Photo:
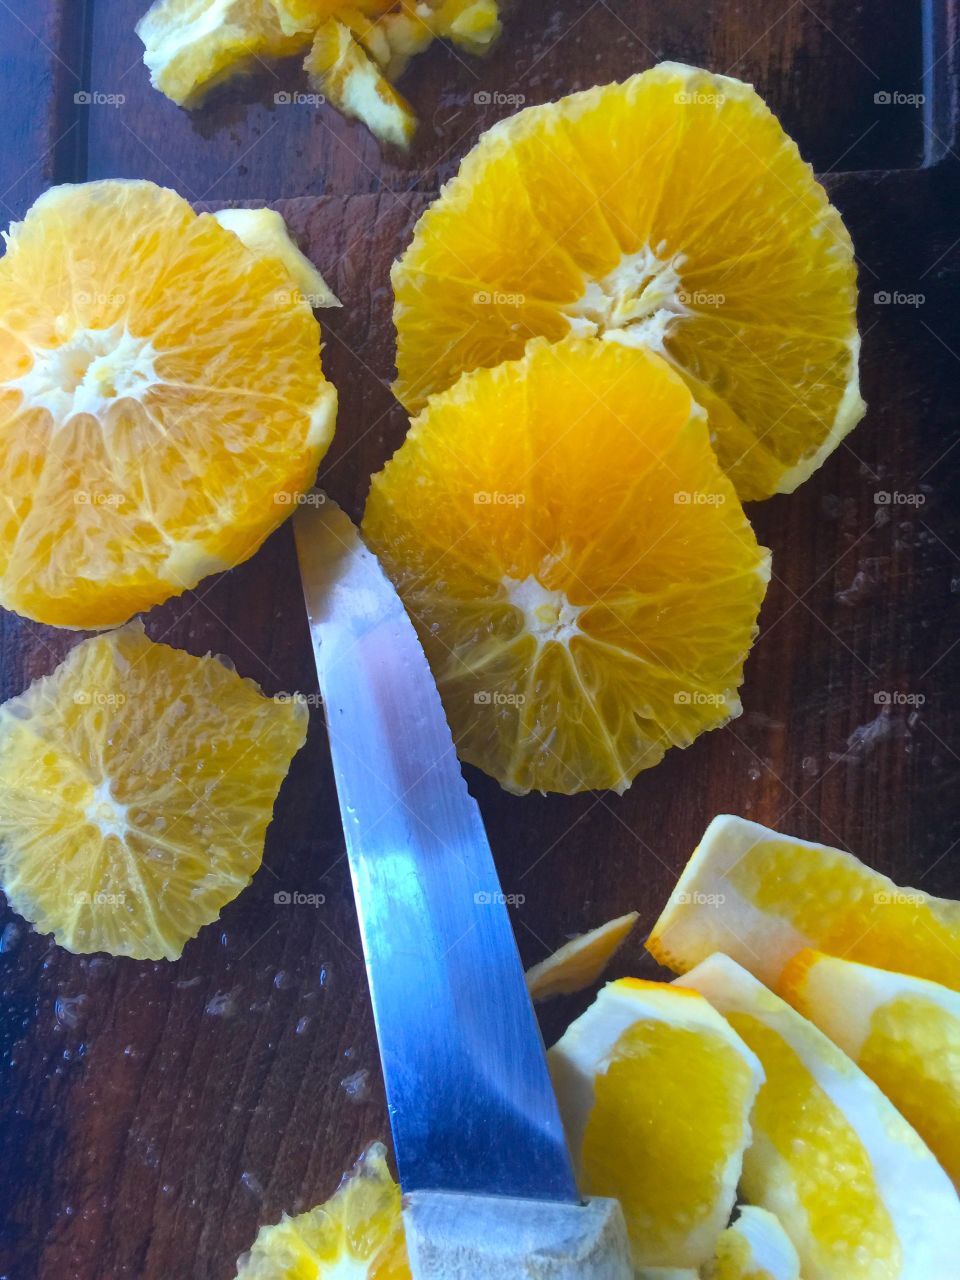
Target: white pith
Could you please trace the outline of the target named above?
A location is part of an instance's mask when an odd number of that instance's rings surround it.
[[[568,646],[573,636],[580,634],[578,619],[585,606],[572,605],[563,591],[546,589],[533,574],[522,580],[506,576],[501,580],[509,600],[523,615],[525,632],[535,638],[539,650],[549,643],[558,643]]]
[[[104,838],[112,835],[123,841],[127,835],[129,828],[127,820],[127,806],[120,804],[114,797],[108,780],[104,780],[96,788],[92,798],[85,811],[85,817],[89,823],[98,828]]]
[[[142,400],[147,390],[160,382],[155,365],[157,353],[150,340],[130,334],[125,322],[119,322],[105,329],[80,329],[58,347],[33,349],[33,366],[21,377],[7,384],[11,389],[19,390],[27,407],[48,409],[56,427],[61,427],[75,415],[85,413],[99,418],[105,410],[122,399]]]
[[[589,280],[580,299],[564,308],[571,332],[581,337],[596,337],[629,345],[662,350],[665,337],[673,323],[690,312],[683,301],[680,271],[686,261],[683,254],[668,254],[664,241],[652,249],[649,245],[632,254],[624,255],[618,265],[602,278]]]

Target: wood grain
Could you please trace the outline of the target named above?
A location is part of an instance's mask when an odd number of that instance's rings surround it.
[[[799,493],[751,509],[760,537],[774,552],[774,576],[743,692],[744,717],[640,777],[628,794],[514,799],[473,770],[467,778],[484,811],[506,892],[523,896],[514,916],[523,957],[531,964],[574,933],[635,907],[648,927],[709,818],[731,810],[802,835],[852,847],[884,871],[935,893],[959,895],[955,657],[960,546],[956,524],[958,357],[955,156],[925,171],[923,113],[872,101],[879,89],[915,92],[921,82],[919,6],[826,3],[573,2],[516,5],[506,40],[485,65],[433,49],[404,85],[423,115],[422,137],[411,157],[380,156],[370,138],[330,113],[275,107],[273,72],[223,92],[191,118],[148,89],[132,29],[143,3],[0,3],[5,142],[0,187],[7,216],[18,216],[50,182],[108,175],[150,176],[199,201],[269,199],[346,303],[325,317],[325,369],[341,391],[339,430],[321,479],[354,516],[359,516],[369,479],[401,441],[406,421],[389,392],[393,355],[388,268],[432,194],[482,128],[505,110],[474,103],[477,89],[523,94],[533,102],[675,56],[754,78],[820,169],[897,171],[840,174],[829,181],[860,255],[867,420]],[[171,965],[69,956],[4,912],[0,980],[4,1123],[0,1127],[0,1276],[13,1280],[228,1280],[259,1225],[323,1200],[362,1147],[388,1131],[356,926],[321,716],[315,711],[308,741],[285,784],[255,883]],[[148,633],[197,653],[221,651],[269,691],[315,689],[290,532],[283,527],[250,562],[149,614]],[[7,697],[55,665],[77,638],[0,613],[0,695]],[[654,974],[640,931],[616,960],[616,973]],[[72,102],[78,87],[126,94],[122,108],[81,108]],[[542,1017],[551,1039],[587,997],[548,1004]],[[324,892],[321,909],[275,905],[277,889]],[[884,690],[923,695],[922,708],[876,703]],[[919,508],[877,503],[887,490],[924,495]],[[924,294],[916,308],[873,301],[876,293]]]

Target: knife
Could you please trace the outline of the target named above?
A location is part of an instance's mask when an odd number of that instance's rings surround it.
[[[622,1213],[613,1199],[581,1202],[516,944],[478,806],[467,790],[437,690],[422,647],[399,596],[349,518],[327,496],[316,490],[294,517],[295,538],[366,962],[403,1200],[408,1250],[415,1280],[591,1277],[595,1280],[625,1280],[632,1275]]]

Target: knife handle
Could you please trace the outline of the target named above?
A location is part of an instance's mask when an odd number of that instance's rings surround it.
[[[546,1280],[631,1280],[634,1275],[623,1216],[619,1203],[611,1199],[589,1199],[582,1205],[438,1192],[413,1192],[404,1197],[404,1222],[413,1280]]]

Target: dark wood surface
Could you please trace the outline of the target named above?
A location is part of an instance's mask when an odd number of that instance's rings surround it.
[[[628,794],[514,799],[471,770],[507,892],[524,896],[514,915],[523,958],[531,964],[573,934],[635,906],[648,929],[706,822],[718,811],[734,811],[803,836],[848,846],[885,871],[934,893],[960,895],[955,674],[960,550],[956,517],[958,365],[955,109],[955,9],[936,19],[938,48],[923,67],[921,5],[900,0],[851,5],[840,0],[564,0],[514,5],[503,43],[485,64],[434,47],[403,82],[424,123],[411,156],[380,155],[371,137],[326,109],[277,106],[272,94],[299,81],[295,63],[223,89],[201,113],[189,117],[150,89],[132,28],[147,0],[0,0],[0,87],[4,109],[0,187],[3,221],[19,216],[48,184],[101,176],[149,176],[200,202],[264,200],[277,205],[346,304],[325,319],[325,367],[342,395],[337,437],[321,476],[334,495],[359,516],[369,479],[403,438],[404,417],[388,391],[393,359],[388,270],[421,210],[483,128],[508,109],[475,102],[478,91],[522,94],[530,103],[644,68],[661,57],[684,58],[755,81],[827,181],[853,232],[861,265],[866,421],[802,490],[751,509],[760,536],[774,551],[774,575],[743,691],[744,717],[640,777]],[[261,1224],[321,1201],[365,1144],[388,1133],[359,944],[321,716],[315,711],[309,738],[284,787],[256,881],[171,964],[69,956],[3,910],[0,958],[0,1277],[9,1280],[227,1280]],[[279,530],[252,561],[149,614],[148,633],[198,653],[220,650],[269,691],[315,689],[289,528]],[[54,667],[77,638],[0,613],[0,695],[6,698]],[[616,962],[616,973],[654,974],[640,932]],[[275,906],[278,888],[325,893],[322,909]],[[546,1008],[543,1021],[548,1039],[585,1003],[585,997]],[[126,96],[122,107],[85,107],[73,98],[83,88]],[[924,92],[927,109],[874,101],[874,94]],[[898,507],[876,502],[882,491],[922,495],[922,504]],[[920,695],[922,706],[878,704],[882,692]],[[884,304],[875,294],[923,294],[919,306]]]

